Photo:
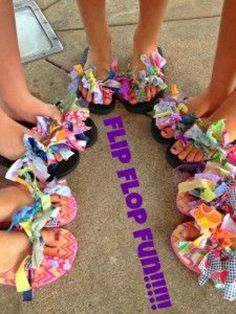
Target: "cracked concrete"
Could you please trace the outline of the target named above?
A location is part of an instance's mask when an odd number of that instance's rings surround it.
[[[68,181],[79,202],[79,216],[69,227],[79,240],[79,254],[71,273],[51,286],[38,290],[34,301],[29,304],[23,304],[13,288],[1,288],[0,301],[1,313],[6,314],[54,313],[85,314],[142,314],[151,313],[146,297],[141,270],[136,255],[136,243],[130,234],[137,226],[127,218],[126,209],[115,172],[121,168],[117,161],[111,160],[103,124],[104,117],[92,115],[98,127],[99,135],[97,144],[83,154],[79,167],[68,177]],[[181,314],[202,314],[207,312],[211,314],[233,313],[235,305],[223,300],[221,294],[209,285],[200,289],[196,276],[181,265],[171,250],[169,239],[172,231],[183,219],[176,209],[175,202],[177,183],[184,178],[172,170],[165,161],[165,147],[158,145],[150,136],[150,118],[143,116],[129,114],[118,101],[116,108],[110,116],[121,115],[124,121],[128,140],[132,151],[133,159],[132,165],[136,168],[141,185],[139,190],[142,194],[149,215],[148,224],[154,231],[156,245],[173,302],[173,307],[166,312]],[[161,37],[161,45],[168,62],[167,72],[168,82],[175,82],[191,96],[199,92],[207,85],[210,76],[216,43],[222,1],[186,0],[171,1]],[[68,80],[66,73],[49,62],[60,65],[73,64],[77,62],[86,44],[84,31],[77,29],[82,27],[74,1],[38,1],[64,45],[64,52],[48,57],[47,61],[41,60],[24,65],[31,92],[49,103],[54,101],[65,93]],[[112,28],[114,50],[123,68],[132,54],[132,36],[137,18],[137,1],[132,0],[124,1],[108,1],[109,22],[120,25]],[[1,182],[6,169],[0,167]]]

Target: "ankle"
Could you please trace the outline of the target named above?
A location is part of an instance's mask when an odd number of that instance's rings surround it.
[[[146,36],[147,32],[140,28],[137,28],[137,29],[135,32],[133,40],[133,47],[134,47],[133,51],[134,56],[140,57],[140,55],[145,54],[149,57],[150,56],[151,56],[153,52],[157,49],[157,43],[158,41],[156,36]]]

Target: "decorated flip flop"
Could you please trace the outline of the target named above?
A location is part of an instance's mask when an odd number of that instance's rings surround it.
[[[196,114],[188,114],[188,108],[185,102],[186,98],[184,95],[180,95],[176,85],[172,84],[170,87],[171,92],[171,96],[167,96],[160,100],[154,107],[154,113],[151,124],[151,132],[153,137],[158,143],[165,144],[173,144],[175,140],[174,135],[178,123],[178,128],[184,130],[189,128],[197,119]],[[168,130],[170,134],[166,137],[162,135],[163,130]]]
[[[83,96],[80,90],[81,88],[85,88],[91,93],[93,97],[93,101],[88,101],[88,106],[89,110],[93,113],[100,114],[108,114],[114,110],[116,101],[115,96],[115,89],[119,88],[120,84],[116,81],[117,71],[117,65],[116,61],[113,61],[110,72],[109,71],[107,79],[101,80],[96,78],[96,68],[92,65],[85,69],[84,66],[86,62],[88,55],[89,48],[86,48],[83,53],[81,64],[75,65],[74,64],[73,69],[70,73],[71,82],[70,82],[68,87],[69,91],[73,93],[77,93],[78,98],[83,101],[86,101]],[[104,98],[107,96],[111,97],[111,103],[107,104],[104,103]]]
[[[62,229],[56,229],[55,232],[60,234],[61,243],[60,248],[60,257],[45,255],[43,253],[44,244],[41,236],[40,235],[36,238],[35,243],[38,239],[38,244],[32,243],[33,252],[32,255],[26,256],[19,267],[15,267],[8,271],[0,274],[0,284],[11,286],[16,286],[17,291],[23,294],[23,301],[31,301],[33,298],[33,289],[45,286],[54,282],[70,270],[77,253],[77,242],[73,235],[69,231]]]
[[[206,255],[207,251],[206,249],[199,249],[194,243],[194,241],[186,241],[182,235],[183,232],[190,229],[191,228],[195,227],[195,226],[194,222],[190,221],[191,222],[186,222],[178,226],[174,231],[171,236],[171,242],[174,252],[182,264],[190,270],[196,273],[200,273],[199,266],[200,263]]]
[[[28,165],[32,165],[35,170],[36,175],[40,181],[44,182],[51,179],[52,177],[61,178],[69,173],[78,165],[79,159],[79,152],[83,152],[86,147],[87,141],[84,134],[85,131],[91,129],[80,119],[81,111],[77,111],[77,106],[64,113],[63,122],[53,121],[52,119],[44,117],[38,117],[38,122],[35,131],[41,135],[41,143],[31,136],[25,135],[23,140],[26,151],[24,155],[14,163],[8,171],[10,174],[14,173]],[[85,114],[87,109],[85,109]]]
[[[236,301],[236,253],[235,249],[236,237],[235,209],[227,214],[221,213],[213,207],[205,204],[202,204],[190,212],[195,221],[188,222],[178,226],[171,236],[171,242],[175,253],[181,262],[192,271],[199,273],[199,284],[202,285],[211,280],[216,288],[223,290],[223,294],[225,299],[232,301]],[[191,241],[186,240],[186,235],[187,233],[191,234],[193,228],[197,231],[195,239]],[[183,237],[183,231],[185,234]]]
[[[188,130],[183,132],[182,130],[177,128],[175,133],[175,137],[176,141],[174,145],[176,145],[184,149],[191,148],[197,148],[204,156],[200,162],[197,161],[195,162],[180,159],[177,154],[172,153],[171,149],[173,149],[171,144],[167,149],[166,154],[166,159],[169,164],[174,168],[178,168],[183,171],[191,172],[195,172],[197,167],[198,167],[199,163],[210,161],[215,161],[221,163],[227,162],[228,154],[228,149],[230,145],[228,138],[228,134],[225,128],[225,124],[223,119],[212,123],[205,119],[198,119]]]
[[[118,95],[119,99],[124,105],[127,110],[133,113],[146,113],[153,110],[154,105],[156,105],[160,98],[164,96],[164,92],[167,87],[164,81],[164,74],[163,69],[167,61],[162,57],[162,52],[160,48],[158,48],[158,51],[153,52],[152,56],[149,59],[146,55],[142,55],[140,58],[146,67],[146,70],[140,71],[138,80],[134,75],[134,74],[129,72],[120,74],[117,79],[121,85],[118,91]],[[146,91],[147,87],[153,87],[157,90],[156,96],[151,99],[150,101],[146,101]],[[133,93],[137,100],[136,104],[130,103]]]
[[[235,207],[234,203],[232,203],[232,196],[236,191],[236,187],[234,182],[230,171],[220,166],[218,163],[208,162],[203,172],[197,173],[192,177],[183,182],[178,185],[178,192],[176,202],[178,210],[185,215],[191,216],[190,212],[195,208],[203,203],[214,207],[222,212],[226,213],[231,211],[233,206]]]

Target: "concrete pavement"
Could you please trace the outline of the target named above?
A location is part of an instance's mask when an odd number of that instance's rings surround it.
[[[136,255],[136,243],[131,234],[135,227],[134,223],[127,218],[124,202],[115,173],[120,167],[116,161],[111,160],[102,117],[93,115],[99,130],[99,138],[97,144],[82,155],[80,167],[68,177],[69,183],[77,197],[80,206],[78,218],[69,227],[77,237],[79,242],[79,254],[71,273],[60,280],[54,285],[38,290],[34,302],[27,304],[23,304],[13,288],[1,288],[0,301],[1,313],[6,314],[37,314],[41,313],[70,314],[142,314],[151,313],[145,293],[142,271]],[[142,116],[129,114],[118,101],[116,110],[108,116],[122,115],[133,157],[133,165],[139,174],[140,188],[149,216],[147,225],[154,229],[155,242],[173,301],[173,307],[166,312],[179,314],[186,313],[229,313],[234,311],[235,305],[222,300],[221,293],[209,285],[203,288],[199,287],[195,276],[180,264],[171,249],[169,239],[172,231],[183,219],[176,209],[175,200],[178,182],[184,177],[173,171],[164,160],[165,148],[154,141],[150,133],[150,118]],[[215,50],[222,1],[188,0],[171,1],[162,31],[161,45],[168,63],[167,71],[168,81],[177,83],[180,88],[192,95],[197,94],[208,84]],[[46,101],[51,102],[63,96],[66,91],[68,76],[56,65],[76,63],[86,44],[85,36],[74,0],[40,0],[38,2],[59,36],[64,46],[64,52],[25,65],[26,76],[32,93]],[[111,0],[108,4],[109,20],[114,41],[114,49],[123,67],[131,55],[133,33],[138,13],[138,2],[134,0],[123,1]],[[1,179],[4,174],[4,169],[0,168]]]

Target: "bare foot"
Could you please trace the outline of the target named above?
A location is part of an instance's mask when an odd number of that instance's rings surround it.
[[[33,200],[30,193],[26,188],[21,185],[17,185],[15,186],[11,186],[4,188],[0,190],[0,222],[11,221],[11,217],[20,209],[24,206],[32,205],[33,201]]]
[[[0,231],[0,240],[1,244],[0,257],[0,273],[6,272],[10,270],[14,267],[18,267],[22,261],[30,251],[30,244],[29,239],[25,233],[17,231],[9,232],[4,231]],[[59,256],[63,253],[60,249],[61,244],[62,240],[58,231],[45,229],[41,231],[41,233],[43,238],[45,242],[44,254],[51,256]]]
[[[86,69],[90,67],[91,66],[95,66],[96,68],[96,79],[102,80],[106,79],[111,68],[112,58],[111,48],[111,44],[110,39],[106,39],[108,40],[104,40],[104,46],[102,48],[98,49],[89,49],[86,63],[84,67]],[[89,102],[93,102],[93,94],[85,88],[81,86],[80,85],[80,90],[84,98]],[[106,92],[106,88],[104,88],[103,95],[103,100],[105,105],[109,105],[110,104],[112,100],[112,96],[107,93]],[[105,43],[106,41],[107,43],[106,45]]]
[[[25,121],[33,123],[37,122],[36,121],[36,116],[47,116],[52,118],[56,120],[61,120],[61,114],[57,108],[53,105],[47,104],[33,96],[29,93],[23,93],[19,95],[15,94],[10,97],[12,98],[4,99],[0,106],[7,114],[11,118],[16,121]]]
[[[7,115],[0,107],[0,135],[1,133],[0,140],[0,155],[4,157],[14,161],[18,158],[24,153],[25,149],[23,145],[23,138],[24,134],[27,134],[35,136],[36,135],[29,130],[16,122],[9,117]]]
[[[225,119],[226,129],[228,132],[230,141],[234,141],[236,138],[236,129],[235,125],[236,117],[236,88],[230,95],[222,104],[209,118],[212,121],[216,121],[220,119]]]

